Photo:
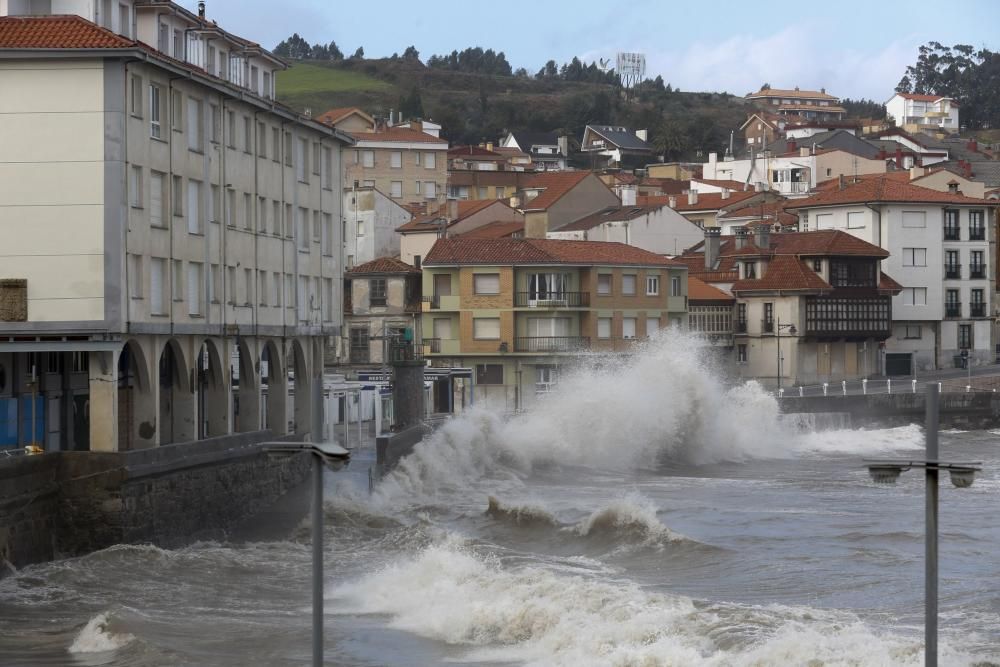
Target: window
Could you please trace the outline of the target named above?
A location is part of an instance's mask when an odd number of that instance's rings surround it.
[[[150,84],[150,136],[157,139],[162,138],[161,117],[162,108],[161,105],[161,90],[159,86]]]
[[[277,126],[271,128],[272,141],[271,156],[274,161],[279,161],[281,154],[281,137],[280,130]]]
[[[236,115],[234,111],[227,111],[228,141],[227,143],[228,147],[235,149],[236,147],[237,125]]]
[[[217,71],[216,66],[217,59],[215,46],[208,46],[207,50],[206,67],[209,74],[215,76]]]
[[[657,317],[647,317],[645,322],[646,330],[646,335],[649,336],[653,335],[660,327],[660,319]]]
[[[985,240],[984,211],[969,211],[969,240]]]
[[[243,211],[244,229],[249,230],[253,229],[253,215],[252,198],[250,193],[243,193]]]
[[[127,37],[131,37],[132,32],[131,28],[130,9],[128,5],[123,3],[119,5],[119,32]]]
[[[739,344],[736,346],[737,350],[737,363],[742,364],[746,364],[748,360],[748,348],[747,344]]]
[[[926,228],[926,213],[922,211],[903,211],[902,226],[905,228]]]
[[[312,214],[312,240],[317,243],[321,242],[322,236],[322,229],[320,211],[314,210]]]
[[[221,140],[221,113],[218,105],[210,104],[210,142],[218,144]]]
[[[141,118],[143,109],[143,83],[141,77],[133,75],[130,79],[130,113],[136,117]]]
[[[963,350],[968,350],[972,348],[973,341],[972,332],[972,324],[960,324],[958,328],[958,347]]]
[[[984,251],[978,250],[970,251],[970,279],[982,279],[986,277],[985,273],[984,258]]]
[[[877,283],[875,262],[868,260],[856,260],[837,258],[830,260],[830,283],[835,287],[875,287]]]
[[[272,96],[272,80],[271,73],[266,70],[263,74],[263,91],[262,93],[264,97],[269,98]]]
[[[284,161],[286,166],[292,166],[292,155],[293,149],[291,132],[284,132]]]
[[[473,338],[479,340],[500,340],[500,318],[473,318]]]
[[[227,297],[227,303],[230,305],[236,305],[236,266],[226,266],[226,282],[225,289]]]
[[[960,240],[959,213],[957,210],[945,210],[944,231],[944,240]]]
[[[435,153],[431,152],[424,152],[424,167],[428,169],[434,169],[436,165],[436,157]]]
[[[374,168],[374,151],[370,150],[361,150],[362,162],[362,166],[365,168]]]
[[[756,279],[756,262],[743,262],[742,266],[743,266],[744,279]]]
[[[209,264],[208,285],[208,294],[209,302],[215,304],[219,302],[219,296],[221,292],[219,283],[220,277],[219,264]]]
[[[633,274],[624,274],[622,277],[622,295],[635,295],[636,291],[636,276]]]
[[[201,182],[189,178],[187,186],[187,218],[188,232],[191,234],[203,234],[203,228],[201,214]]]
[[[175,217],[183,217],[184,213],[184,195],[182,186],[183,182],[181,177],[174,175],[172,179],[171,196],[172,194],[172,212]]]
[[[187,137],[189,150],[200,152],[203,150],[204,137],[202,130],[202,102],[193,98],[188,98],[187,103],[187,114],[188,120]]]
[[[500,277],[498,273],[493,273],[489,274],[474,274],[474,294],[493,295],[500,293]]]
[[[254,271],[249,268],[245,268],[243,274],[243,291],[244,295],[243,304],[249,306],[253,300],[254,282]]]
[[[181,60],[185,60],[184,47],[184,41],[183,34],[180,29],[175,29],[173,33],[173,47],[172,56],[176,59]]]
[[[495,189],[495,194],[497,199],[504,199],[506,195],[505,192],[505,188],[501,186],[497,186]]]
[[[476,384],[481,385],[503,385],[503,364],[477,364],[476,369]]]
[[[154,227],[165,227],[164,221],[165,217],[164,210],[165,201],[164,196],[164,188],[165,174],[159,172],[151,171],[150,176],[150,225]]]
[[[383,278],[369,280],[369,300],[370,306],[377,307],[383,307],[387,305],[387,281]]]
[[[529,306],[534,305],[538,301],[550,301],[557,300],[565,302],[569,299],[568,291],[570,284],[570,275],[566,273],[533,273],[528,276],[528,292]],[[579,300],[574,300],[573,304],[567,303],[563,305],[571,305],[578,304]]]
[[[390,154],[390,168],[402,168],[402,153],[399,151],[392,151]]]
[[[281,303],[282,276],[280,272],[273,272],[272,275],[271,287],[272,291],[271,300],[271,304],[276,307],[280,307]]]
[[[266,159],[267,157],[267,125],[263,122],[258,122],[257,152],[258,157]]]
[[[813,269],[816,273],[821,273],[822,269],[822,259],[814,259],[812,263]]]
[[[432,181],[424,182],[424,197],[428,199],[436,199],[436,183]]]
[[[280,236],[282,224],[281,223],[281,205],[278,199],[272,200],[272,214],[271,216],[272,232],[274,236]]]
[[[268,273],[265,269],[258,272],[258,278],[259,282],[257,294],[258,298],[258,302],[260,306],[267,306],[266,298],[269,293],[268,286]]]
[[[681,276],[671,276],[671,289],[670,296],[682,296],[681,283]]]
[[[203,265],[198,262],[190,262],[188,265],[188,313],[192,316],[197,316],[201,315],[203,311],[202,306],[202,273]]]
[[[763,304],[764,308],[763,314],[762,329],[763,332],[769,333],[774,331],[774,304],[771,302],[767,302]]]
[[[136,254],[128,254],[128,274],[127,279],[129,287],[128,291],[131,298],[135,299],[139,299],[143,296],[142,273],[142,255]]]
[[[293,238],[293,227],[294,223],[293,214],[293,208],[292,204],[285,204],[285,219],[284,233],[287,238]]]
[[[258,215],[257,228],[258,232],[265,234],[269,231],[267,215],[268,211],[267,199],[264,197],[258,197]]]
[[[131,208],[142,208],[142,167],[134,165],[132,165],[130,169],[129,192],[129,201]]]
[[[298,141],[298,150],[296,156],[296,167],[297,179],[303,183],[308,182],[308,141],[301,137]]]
[[[847,215],[847,229],[857,229],[866,227],[865,226],[864,212],[849,212]]]
[[[659,276],[646,276],[646,296],[655,296],[659,295],[659,283],[660,281]]]
[[[323,179],[323,187],[327,189],[332,189],[333,185],[333,154],[331,148],[325,146],[322,148],[323,156],[323,166],[324,170]]]
[[[612,274],[598,274],[597,281],[597,293],[600,295],[610,295],[612,290]]]
[[[247,153],[252,153],[252,148],[253,134],[251,117],[247,115],[243,115],[243,150]]]
[[[227,188],[226,193],[226,200],[225,221],[227,226],[231,227],[235,227],[236,205],[236,195],[235,190],[231,188]]]
[[[415,195],[420,196],[422,193],[422,188],[421,181],[415,181]]]
[[[478,188],[477,197],[480,200],[488,198],[488,188],[484,186]]]
[[[320,148],[320,143],[315,141],[312,145],[312,156],[311,167],[313,175],[319,175],[321,171]]]
[[[298,250],[308,252],[309,248],[309,219],[308,210],[300,206],[297,210],[296,226],[298,238]]]
[[[901,294],[903,305],[918,306],[922,306],[926,305],[926,299],[927,287],[904,287]]]
[[[392,181],[390,185],[390,196],[393,198],[402,198],[402,181]]]
[[[961,278],[959,259],[959,251],[955,250],[947,250],[945,253],[945,279],[957,279]]]
[[[152,257],[150,264],[150,312],[154,315],[160,315],[165,314],[164,288],[166,277],[166,260],[162,258]]]
[[[184,113],[183,102],[183,97],[180,91],[174,90],[171,95],[171,126],[173,130],[179,132],[183,130],[183,117]]]
[[[737,333],[747,333],[747,303],[737,303],[735,328]]]
[[[904,267],[921,267],[926,266],[926,248],[903,248],[902,258]]]
[[[183,262],[180,260],[173,260],[171,273],[172,277],[172,296],[173,300],[178,302],[183,300]]]
[[[920,325],[907,325],[903,327],[904,331],[904,339],[916,339],[918,340],[922,338],[922,333]]]
[[[833,214],[828,213],[824,214],[816,213],[816,230],[830,229],[834,227]]]
[[[322,253],[329,256],[333,256],[334,237],[333,239],[334,231],[332,214],[327,213],[323,213],[322,218],[322,238],[321,242],[322,246]]]
[[[623,338],[628,339],[634,339],[636,336],[636,318],[632,317],[626,317],[622,319],[622,330]]]
[[[611,339],[612,318],[605,318],[597,318],[597,337],[600,339]]]
[[[353,363],[369,363],[369,330],[365,327],[352,327],[350,330],[350,361]]]

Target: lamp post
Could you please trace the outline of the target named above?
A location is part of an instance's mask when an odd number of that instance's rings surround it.
[[[924,460],[865,460],[873,481],[882,484],[894,484],[902,472],[915,468],[924,468],[926,481],[925,528],[925,667],[937,667],[938,605],[938,508],[939,472],[943,470],[949,472],[952,483],[958,488],[967,488],[972,485],[976,472],[981,470],[981,462],[961,463],[939,461],[938,455],[939,397],[939,387],[937,383],[928,383],[925,390],[926,410],[926,425],[925,429],[926,455]]]
[[[783,358],[781,354],[780,341],[781,332],[783,329],[787,329],[790,335],[794,335],[798,332],[794,324],[780,324],[780,318],[776,320],[775,330],[777,353],[777,388],[782,389],[782,366]]]
[[[312,458],[312,468],[313,488],[311,508],[312,520],[312,616],[313,627],[312,642],[312,667],[321,667],[323,663],[323,531],[323,469],[327,466],[334,470],[340,469],[349,462],[351,452],[338,445],[330,443],[294,442],[265,442],[262,447],[268,456],[277,458],[309,453]]]

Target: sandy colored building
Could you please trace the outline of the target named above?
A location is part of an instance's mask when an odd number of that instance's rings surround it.
[[[512,205],[522,211],[525,217],[525,235],[530,238],[544,238],[549,231],[554,231],[580,218],[611,206],[617,206],[622,202],[615,194],[595,173],[588,171],[564,171],[556,172],[537,173],[523,183],[522,188],[512,200]]]

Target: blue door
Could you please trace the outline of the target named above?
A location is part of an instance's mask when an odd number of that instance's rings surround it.
[[[43,396],[35,396],[34,401],[34,411],[32,411],[32,396],[21,396],[22,408],[21,431],[21,445],[35,444],[40,446],[44,445],[45,422],[44,415],[45,400]]]
[[[17,400],[12,398],[7,399],[0,399],[0,448],[9,447],[17,447],[18,441]]]

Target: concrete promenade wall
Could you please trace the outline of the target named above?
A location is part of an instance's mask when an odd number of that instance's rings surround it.
[[[0,574],[30,563],[78,555],[120,543],[150,543],[169,548],[200,539],[223,538],[231,528],[253,516],[306,479],[310,463],[308,456],[280,459],[268,458],[259,445],[270,438],[267,430],[129,452],[57,452],[0,460]]]
[[[897,394],[837,395],[810,397],[787,397],[780,400],[782,413],[846,413],[851,415],[853,426],[882,426],[924,422],[925,412],[925,397],[923,393],[902,393]],[[987,429],[1000,427],[1000,393],[986,392],[953,392],[940,394],[940,423],[942,428]]]

